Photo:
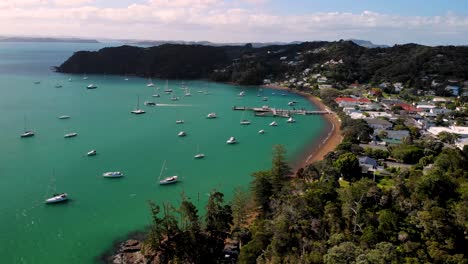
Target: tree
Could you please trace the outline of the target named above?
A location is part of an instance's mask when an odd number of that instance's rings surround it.
[[[246,225],[246,221],[248,217],[248,213],[252,211],[249,207],[250,197],[249,193],[244,190],[244,189],[240,187],[236,187],[234,191],[234,196],[231,202],[232,213],[233,217],[233,223],[235,227],[241,227]]]
[[[424,156],[424,152],[421,148],[414,145],[410,145],[402,144],[391,150],[391,155],[395,158],[405,163],[413,164],[419,161],[420,158]]]
[[[442,141],[449,144],[453,144],[458,140],[459,136],[459,135],[456,134],[443,131],[444,132],[442,132],[438,134],[438,138]]]
[[[333,163],[333,165],[340,173],[343,177],[345,180],[359,179],[361,174],[361,168],[359,164],[359,161],[355,154],[351,153],[346,153],[341,155],[340,155],[338,159]]]
[[[351,242],[345,242],[333,247],[328,250],[326,255],[324,255],[323,260],[325,264],[348,263],[352,263],[355,261],[356,257],[360,255],[363,251],[353,243]]]
[[[217,191],[213,191],[210,195],[206,208],[205,223],[206,221],[206,230],[211,233],[215,233],[217,232],[221,233],[228,232],[230,228],[230,224],[232,223],[232,211],[230,205],[224,205],[224,194]]]
[[[251,184],[252,192],[255,201],[257,206],[261,208],[261,215],[265,215],[270,210],[269,205],[271,195],[272,197],[273,191],[272,186],[270,181],[271,175],[271,171],[260,171],[253,174],[254,179]]]
[[[273,195],[278,195],[280,194],[285,183],[288,178],[291,174],[291,169],[287,163],[285,158],[286,152],[285,148],[281,145],[275,145],[273,148],[273,154],[271,174],[271,183]]]

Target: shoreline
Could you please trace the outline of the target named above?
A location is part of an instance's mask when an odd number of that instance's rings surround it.
[[[327,111],[331,114],[322,115],[326,122],[326,126],[324,130],[318,138],[311,141],[297,157],[293,161],[291,165],[294,172],[297,172],[297,170],[317,161],[321,160],[330,152],[334,150],[342,142],[341,129],[341,121],[335,112],[331,111],[319,98],[305,92],[276,85],[262,85],[262,87],[271,89],[288,91],[306,98],[309,102],[316,106],[320,110]]]

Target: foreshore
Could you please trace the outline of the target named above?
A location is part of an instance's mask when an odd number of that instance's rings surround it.
[[[316,106],[321,110],[330,112],[330,114],[323,115],[327,123],[326,128],[317,141],[315,139],[304,151],[292,164],[293,170],[296,171],[300,168],[302,168],[314,162],[322,160],[327,154],[335,149],[342,141],[341,128],[341,122],[336,113],[332,111],[318,98],[308,93],[276,85],[264,85],[263,87],[271,89],[284,90],[300,95]]]

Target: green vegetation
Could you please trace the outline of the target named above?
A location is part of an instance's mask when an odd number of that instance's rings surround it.
[[[389,48],[380,48],[370,49],[359,46],[350,41],[340,41],[336,42],[307,42],[299,44],[278,45],[255,48],[248,44],[244,46],[229,46],[215,47],[211,46],[168,44],[147,48],[126,46],[101,49],[97,52],[78,51],[56,69],[61,72],[74,73],[127,74],[147,77],[151,76],[161,78],[190,79],[209,78],[215,81],[230,82],[242,84],[261,84],[265,78],[283,82],[292,76],[300,77],[304,69],[309,69],[311,74],[319,73],[327,77],[334,86],[343,89],[355,82],[377,84],[384,82],[401,82],[407,87],[412,87],[417,89],[406,89],[400,93],[402,98],[414,99],[418,88],[431,87],[423,77],[434,76],[443,81],[449,78],[468,79],[468,48],[449,46],[431,47],[413,44],[399,45]],[[374,96],[380,97],[383,93],[394,92],[392,86],[381,90],[377,89],[371,90]],[[447,94],[443,86],[435,88],[436,94],[442,95]],[[327,64],[330,60],[342,62],[338,64]],[[315,78],[308,83],[316,87]]]

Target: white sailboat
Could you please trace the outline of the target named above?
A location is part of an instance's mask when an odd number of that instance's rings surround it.
[[[186,132],[182,131],[181,130],[178,134],[179,137],[185,137],[187,135]]]
[[[63,115],[58,117],[60,119],[68,119],[71,117],[67,115]]]
[[[242,115],[241,122],[240,120],[240,125],[249,125],[251,124],[250,120],[244,119],[245,111],[244,111]]]
[[[164,91],[166,93],[171,93],[174,91],[168,87],[168,80],[166,80],[166,85]]]
[[[197,150],[196,154],[197,153],[194,157],[194,159],[201,159],[205,157],[205,154],[199,152],[199,147],[197,144]]]
[[[96,150],[92,150],[88,152],[87,151],[87,156],[93,156],[97,155],[97,151]]]
[[[293,117],[289,117],[287,121],[287,123],[295,123],[296,122],[294,118]]]
[[[279,125],[275,122],[277,121],[274,121],[269,124],[271,126],[275,126]]]
[[[97,85],[93,84],[89,84],[87,87],[87,89],[96,89],[97,87]]]
[[[160,97],[160,96],[157,92],[156,87],[154,91],[155,93],[151,96],[154,97]]]
[[[68,200],[68,194],[66,193],[56,193],[55,190],[55,185],[54,188],[54,195],[53,193],[52,197],[48,198],[44,201],[46,204],[54,204],[64,202]]]
[[[144,110],[140,109],[139,102],[139,96],[138,96],[136,109],[132,110],[131,113],[134,114],[142,114],[147,113]]]
[[[166,169],[165,167],[166,161],[164,161],[159,177],[159,184],[162,185],[172,184],[177,182],[178,181],[178,177],[177,175],[166,177],[165,178],[161,180],[162,175],[165,169]]]
[[[184,120],[176,120],[176,124],[183,124],[184,122]]]
[[[261,129],[263,130],[259,130],[258,133],[259,134],[264,134],[265,132],[265,130]]]
[[[152,81],[152,80],[150,77],[148,81],[147,87],[154,87],[155,85]]]
[[[24,138],[31,137],[35,135],[35,132],[33,130],[29,129],[27,129],[27,124],[26,115],[24,118],[24,132],[19,136],[22,138]]]

